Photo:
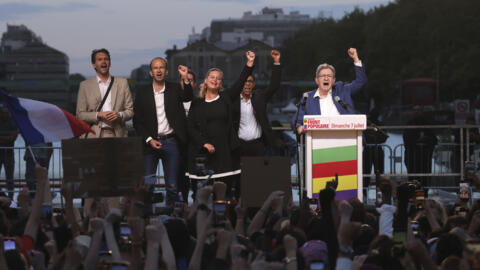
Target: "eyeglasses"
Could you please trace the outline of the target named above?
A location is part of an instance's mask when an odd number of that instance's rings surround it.
[[[324,75],[319,75],[316,77],[323,78],[332,78],[335,76],[331,74],[322,74]]]
[[[246,82],[250,83],[254,83],[254,80],[246,80]]]

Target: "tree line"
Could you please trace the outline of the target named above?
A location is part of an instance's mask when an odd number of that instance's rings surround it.
[[[337,80],[351,80],[354,76],[351,60],[346,52],[349,47],[357,48],[361,59],[366,67],[369,81],[360,98],[374,98],[378,102],[385,104],[391,103],[392,91],[398,91],[397,84],[403,80],[413,78],[431,78],[439,80],[440,95],[442,100],[449,101],[458,98],[474,98],[480,91],[480,15],[480,1],[468,0],[399,0],[367,11],[356,9],[339,20],[323,19],[309,27],[303,29],[284,42],[283,52],[286,78],[296,80],[313,80],[315,71],[318,64],[326,62],[334,65],[337,70]]]

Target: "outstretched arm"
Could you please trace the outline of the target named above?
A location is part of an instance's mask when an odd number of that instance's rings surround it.
[[[352,59],[354,61],[356,77],[355,80],[349,83],[344,85],[345,89],[349,90],[351,94],[354,94],[358,92],[367,82],[367,78],[365,70],[361,61],[358,56],[357,50],[354,48],[350,48],[347,53]]]
[[[178,71],[180,75],[180,86],[179,93],[180,99],[184,102],[191,101],[193,97],[193,90],[190,82],[188,79],[188,71],[189,71],[188,67],[181,65],[178,66]]]
[[[273,60],[273,63],[271,76],[269,85],[265,92],[265,96],[266,100],[269,100],[275,93],[280,87],[281,77],[280,53],[280,52],[276,50],[272,50],[270,54]]]
[[[229,88],[226,92],[229,96],[231,100],[237,98],[240,94],[244,84],[248,77],[249,76],[251,75],[253,70],[255,57],[255,53],[251,51],[247,51],[246,54],[247,62],[241,73],[239,77],[232,87]]]

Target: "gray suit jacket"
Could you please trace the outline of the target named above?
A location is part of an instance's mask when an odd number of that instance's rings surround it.
[[[81,82],[78,92],[76,114],[77,118],[84,121],[88,124],[92,125],[92,129],[96,134],[96,135],[89,133],[87,138],[98,138],[100,133],[100,121],[96,119],[97,109],[100,104],[102,99],[96,77],[94,77]],[[122,117],[120,120],[115,121],[112,125],[115,131],[116,137],[127,137],[127,132],[125,122],[129,120],[133,117],[133,104],[130,90],[126,78],[115,77],[114,82],[110,91],[112,110],[121,113]]]

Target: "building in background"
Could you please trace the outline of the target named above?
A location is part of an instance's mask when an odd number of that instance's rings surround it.
[[[0,70],[2,70],[0,80],[0,87],[4,88],[14,96],[48,102],[59,106],[69,111],[73,111],[74,105],[69,88],[69,59],[66,54],[45,44],[42,39],[24,25],[7,25],[7,32],[3,33],[0,45]]]
[[[277,48],[282,45],[283,41],[301,29],[310,25],[318,21],[320,17],[318,18],[312,18],[308,15],[295,11],[285,14],[281,8],[272,8],[264,7],[259,14],[254,14],[250,11],[245,12],[241,18],[216,19],[212,20],[211,25],[203,30],[202,33],[196,34],[194,28],[189,38],[189,43],[204,39],[211,43],[223,42],[236,43],[236,44],[250,40],[258,40]]]

